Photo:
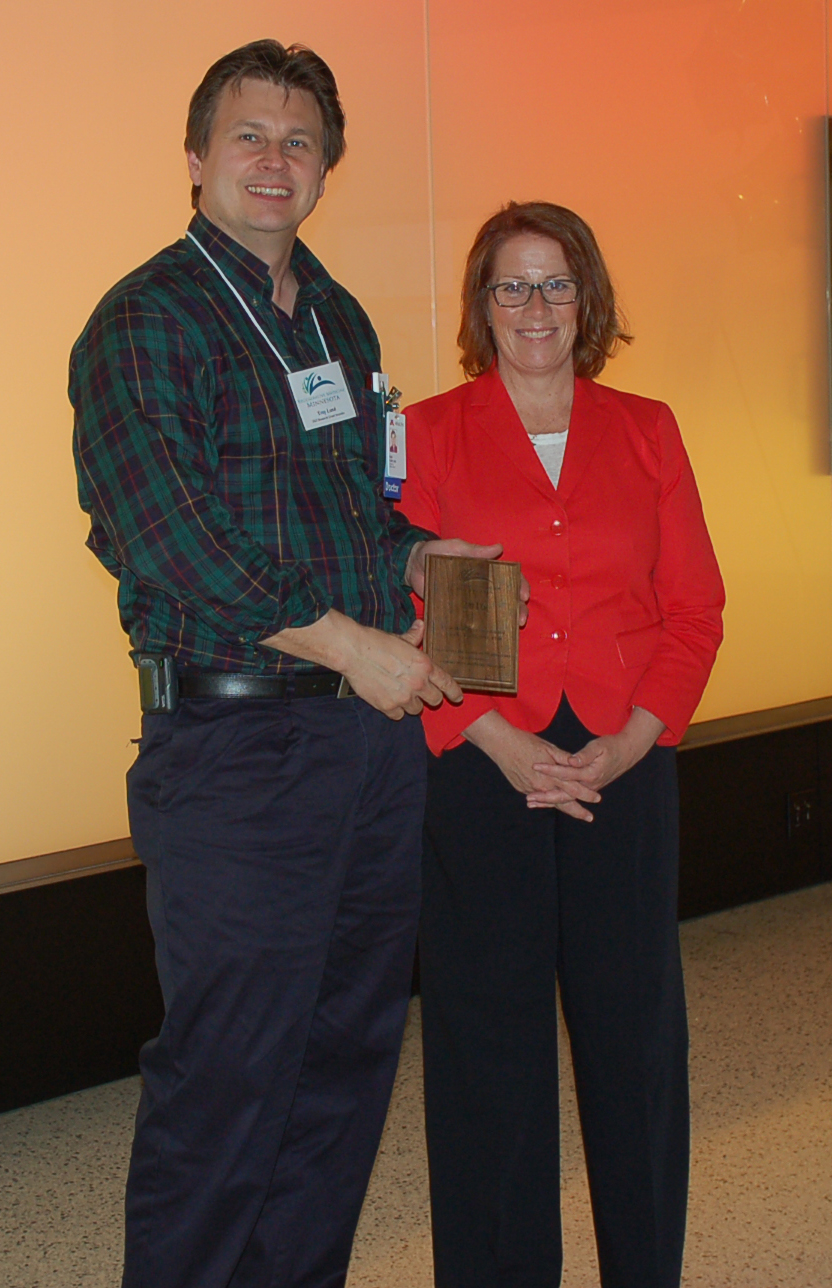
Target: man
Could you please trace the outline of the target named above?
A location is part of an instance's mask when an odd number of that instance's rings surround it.
[[[364,312],[295,236],[344,150],[344,119],[332,73],[314,52],[261,40],[223,57],[210,69],[191,102],[185,145],[197,212],[186,236],[120,282],[99,305],[73,351],[71,382],[81,503],[91,516],[90,548],[119,580],[119,607],[142,678],[144,718],[140,753],[127,781],[132,835],[148,874],[148,904],[166,1010],[162,1032],[142,1052],[143,1087],[127,1189],[124,1288],[330,1288],[344,1283],[352,1239],[394,1077],[406,1005],[417,917],[424,749],[418,711],[460,695],[456,684],[421,652],[407,588],[423,590],[425,551],[495,556],[500,548],[441,541],[412,527],[383,500],[383,396],[370,387],[380,364],[378,341]]]

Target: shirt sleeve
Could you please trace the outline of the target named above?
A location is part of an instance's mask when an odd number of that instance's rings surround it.
[[[276,562],[261,544],[237,524],[229,508],[216,496],[214,486],[218,460],[213,424],[212,384],[208,365],[195,354],[180,323],[154,300],[131,294],[115,297],[101,308],[73,354],[70,394],[76,413],[74,448],[81,485],[80,497],[96,528],[106,533],[118,562],[143,582],[177,600],[226,639],[253,645],[284,627],[310,625],[327,611],[332,602],[304,564],[290,558]]]
[[[400,584],[406,587],[405,574],[409,557],[414,546],[420,542],[437,539],[435,532],[430,529],[414,524],[402,513],[395,508],[390,515],[387,527],[388,535],[391,545],[392,558],[395,571]]]
[[[653,571],[653,582],[663,626],[652,658],[633,694],[630,705],[642,707],[663,721],[667,729],[659,740],[662,745],[675,745],[680,741],[703,694],[722,636],[722,611],[725,601],[724,587],[706,525],[694,476],[674,416],[668,407],[661,405],[657,425],[661,464],[659,508],[660,553]]]

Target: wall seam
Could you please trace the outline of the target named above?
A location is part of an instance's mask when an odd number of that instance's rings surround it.
[[[830,47],[829,0],[824,0],[823,13],[824,37],[824,80],[825,102],[824,142],[825,194],[826,290],[827,345],[827,433],[828,469],[832,474],[832,122],[830,118]]]
[[[433,137],[430,25],[430,0],[424,0],[425,70],[426,115],[427,127],[427,160],[428,216],[432,350],[434,393],[440,393],[439,378],[439,357],[437,299],[436,230]]]

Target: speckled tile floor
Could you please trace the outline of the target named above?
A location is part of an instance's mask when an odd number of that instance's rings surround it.
[[[832,1283],[832,884],[684,924],[682,933],[691,1024],[694,1152],[684,1288],[828,1288]],[[122,1193],[137,1095],[137,1080],[131,1079],[0,1116],[0,1285],[4,1288],[119,1288]],[[421,1113],[418,1001],[411,1010],[395,1094],[357,1236],[347,1288],[432,1288],[426,1168]],[[563,1072],[563,1199],[566,1264],[562,1288],[598,1288],[589,1206],[571,1078]]]

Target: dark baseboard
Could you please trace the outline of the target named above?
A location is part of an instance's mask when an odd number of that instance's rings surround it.
[[[678,755],[680,795],[680,919],[686,919],[776,895],[832,879],[832,698],[691,726]]]
[[[129,837],[113,841],[95,844],[63,851],[44,854],[0,864],[0,894],[112,871],[140,864]]]
[[[159,1030],[164,1009],[154,966],[153,944],[145,909],[144,868],[134,865],[21,889],[8,889],[0,895],[0,1032],[4,1054],[0,1063],[0,1112],[136,1073],[139,1047]]]
[[[163,1012],[145,906],[144,870],[135,858],[129,839],[0,865],[0,1042],[0,1112],[136,1073],[139,1047],[158,1032]],[[681,812],[680,917],[694,917],[832,879],[832,699],[821,700],[692,726],[678,756]]]

